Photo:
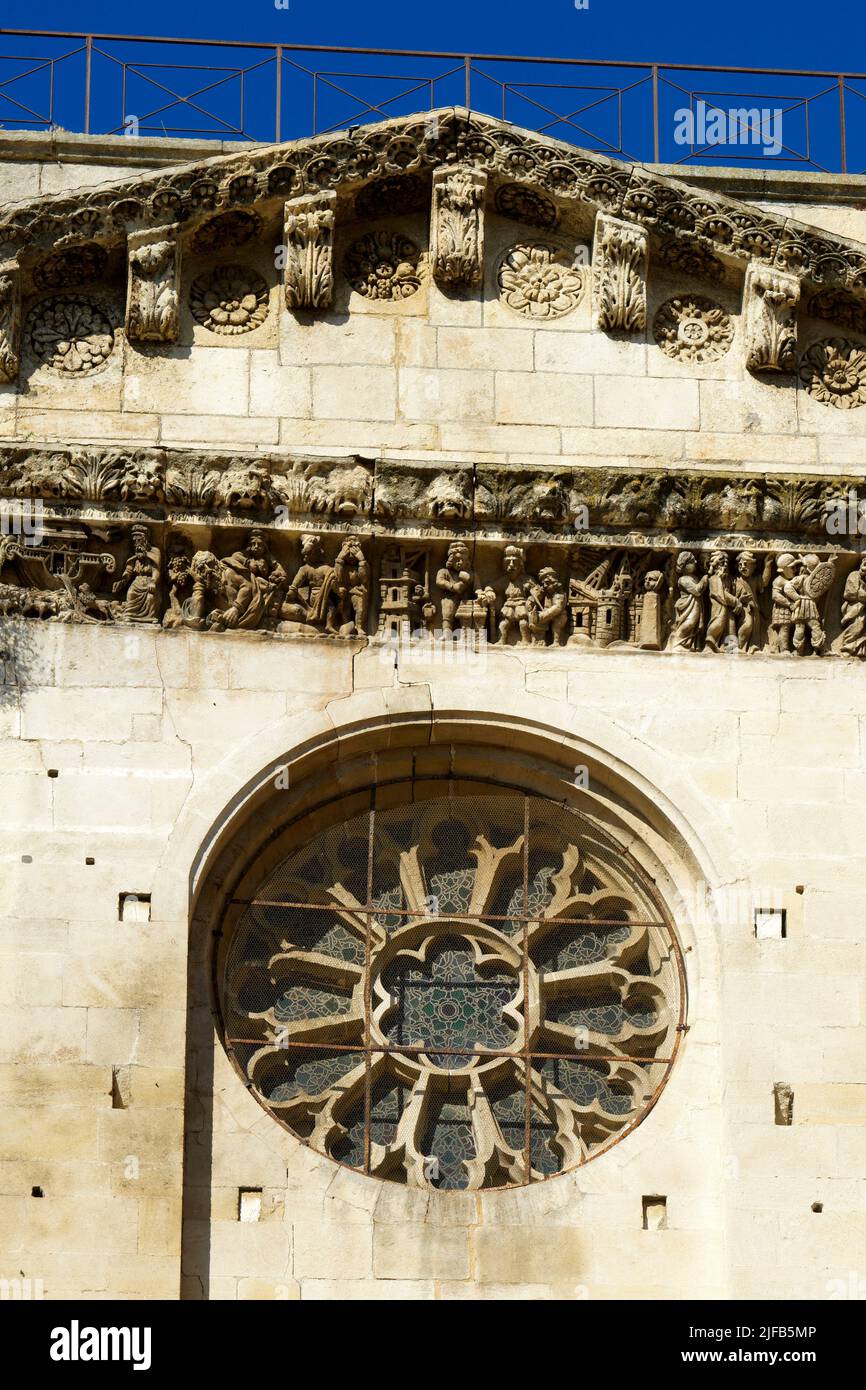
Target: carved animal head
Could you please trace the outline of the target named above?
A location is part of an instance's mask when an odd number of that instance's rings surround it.
[[[447,471],[438,474],[428,485],[420,501],[419,513],[439,522],[468,520],[471,512],[471,492],[468,474],[462,471],[456,472]]]
[[[217,504],[228,508],[255,511],[263,511],[269,509],[273,504],[275,496],[268,467],[257,464],[229,468],[221,475],[215,491],[215,500]]]

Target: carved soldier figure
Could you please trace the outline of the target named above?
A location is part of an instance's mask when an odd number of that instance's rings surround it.
[[[798,592],[793,585],[801,562],[792,554],[785,552],[776,557],[776,574],[772,584],[772,613],[769,634],[770,647],[774,653],[790,653],[794,606],[798,598]]]
[[[131,532],[133,551],[120,577],[111,588],[114,594],[125,593],[125,599],[113,605],[113,614],[119,621],[146,623],[157,622],[159,617],[159,590],[161,570],[161,557],[158,547],[150,547],[148,529],[144,526],[133,526]]]
[[[826,639],[823,624],[822,601],[832,584],[834,573],[833,561],[822,562],[817,555],[807,554],[802,559],[802,571],[792,582],[797,594],[793,607],[792,617],[794,624],[793,641],[795,653],[805,655],[809,645],[814,654],[822,655]]]
[[[740,614],[740,604],[734,593],[729,591],[729,563],[727,554],[723,552],[716,552],[711,555],[709,566],[708,587],[710,611],[705,640],[706,647],[713,652],[718,652],[727,639],[734,635],[734,618]]]
[[[679,553],[676,561],[677,593],[672,644],[673,649],[696,651],[700,649],[703,634],[705,594],[709,581],[708,576],[696,577],[698,567],[695,555],[690,550]]]
[[[553,567],[546,567],[539,571],[537,582],[532,584],[527,599],[528,622],[532,646],[547,646],[547,634],[550,633],[552,645],[564,645],[568,616],[566,591]]]
[[[326,583],[322,592],[329,600],[325,626],[327,632],[342,636],[352,636],[365,633],[369,586],[369,566],[357,539],[349,537],[341,548],[334,565],[332,584]]]
[[[866,559],[862,559],[858,568],[847,577],[844,589],[841,616],[841,623],[843,634],[840,650],[844,655],[861,658],[866,656]]]
[[[517,545],[508,545],[505,549],[503,559],[503,578],[496,584],[496,590],[503,594],[503,600],[498,628],[500,642],[507,645],[512,629],[517,627],[519,644],[528,645],[530,641],[529,616],[527,602],[532,583],[530,576],[526,574],[523,548]]]
[[[238,551],[220,562],[227,605],[222,611],[211,612],[208,619],[209,626],[219,629],[268,629],[276,626],[287,583],[287,577],[282,567],[273,560],[263,532],[258,528],[253,528],[244,551]]]

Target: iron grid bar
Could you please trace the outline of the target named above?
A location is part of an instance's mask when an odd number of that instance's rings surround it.
[[[369,57],[454,62],[453,74],[463,70],[463,98],[467,109],[472,107],[472,76],[478,76],[500,88],[503,117],[510,94],[546,110],[519,87],[561,86],[584,90],[592,84],[536,84],[513,73],[502,79],[482,70],[479,64],[507,64],[524,74],[530,68],[555,68],[568,73],[641,73],[635,82],[613,79],[611,95],[618,99],[618,146],[576,124],[572,118],[588,107],[581,107],[567,114],[547,110],[552,123],[562,123],[589,137],[592,143],[616,156],[631,157],[624,147],[622,97],[634,87],[650,83],[649,109],[635,118],[646,133],[656,164],[662,155],[660,136],[659,84],[662,80],[675,87],[668,74],[723,74],[743,78],[766,77],[828,80],[838,92],[837,108],[826,140],[837,137],[840,172],[848,173],[850,132],[847,127],[846,91],[858,91],[849,83],[866,80],[866,73],[805,69],[563,57],[440,50],[421,50],[303,44],[279,44],[246,40],[175,38],[166,36],[2,28],[0,35],[12,38],[73,41],[81,45],[71,53],[63,53],[38,59],[13,54],[0,56],[19,62],[38,61],[49,76],[49,116],[34,111],[21,122],[54,128],[57,99],[54,65],[83,50],[85,54],[83,129],[88,134],[92,128],[93,56],[122,61],[98,46],[102,44],[147,45],[156,49],[170,45],[183,50],[265,54],[263,61],[236,71],[240,84],[241,119],[237,127],[214,113],[205,113],[224,133],[262,140],[262,133],[248,133],[245,128],[246,75],[273,61],[276,72],[272,91],[273,122],[267,134],[282,139],[283,62],[303,72],[304,68],[289,55],[346,58]],[[419,81],[418,91],[427,85],[432,103],[436,83],[453,73],[419,79],[392,73],[371,74],[377,81]],[[779,156],[765,156],[757,150],[749,155],[728,155],[731,163],[751,163],[757,166],[782,161]],[[376,102],[346,91],[345,95],[358,103],[364,113],[383,112],[395,98]],[[220,130],[172,126],[170,132],[162,125],[163,133],[219,136]],[[827,169],[818,159],[794,152],[783,161]],[[327,77],[343,75],[308,69],[316,88],[319,79],[336,90],[342,90]],[[186,66],[218,71],[214,64],[175,64],[168,62],[156,65],[168,70]],[[195,105],[181,93],[170,92],[176,104]],[[317,95],[314,91],[313,130],[318,128]],[[30,109],[7,94],[9,102],[23,110]],[[6,82],[14,82],[32,74],[21,73]],[[813,97],[803,98],[808,123],[808,106]],[[362,76],[347,72],[346,77]]]
[[[525,1057],[536,1060],[581,1061],[602,1061],[606,1062],[627,1061],[650,1066],[671,1064],[675,1054],[670,1057],[645,1056],[614,1051],[546,1052],[530,1049],[528,1053],[523,1049],[518,1051],[502,1049],[458,1049],[439,1046],[434,1043],[405,1045],[376,1045],[359,1042],[355,1044],[320,1041],[282,1040],[278,1043],[268,1038],[239,1038],[226,1036],[226,1046],[253,1046],[272,1045],[280,1051],[289,1051],[293,1049],[372,1055],[435,1055],[487,1059]]]
[[[357,915],[383,916],[472,923],[479,921],[486,922],[522,922],[526,920],[540,924],[559,925],[577,925],[590,927],[619,928],[626,926],[633,926],[671,930],[669,924],[661,920],[624,921],[615,919],[573,918],[552,918],[522,914],[509,915],[452,913],[434,914],[415,910],[359,905],[353,908],[339,903],[327,904],[259,899],[244,899],[232,898],[228,904],[232,906],[259,907],[332,912],[349,912]]]

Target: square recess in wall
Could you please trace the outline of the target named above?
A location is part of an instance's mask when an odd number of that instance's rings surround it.
[[[248,1189],[240,1188],[238,1196],[238,1219],[244,1223],[254,1223],[260,1221],[262,1208],[262,1189]]]
[[[148,922],[151,916],[151,894],[121,893],[119,897],[118,919],[122,922],[135,923]]]
[[[787,917],[786,909],[760,908],[755,910],[755,934],[758,940],[777,940],[786,938]]]

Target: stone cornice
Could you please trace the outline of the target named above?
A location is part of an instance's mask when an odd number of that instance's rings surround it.
[[[129,234],[174,222],[190,230],[218,210],[272,205],[274,213],[290,198],[331,191],[349,196],[373,180],[409,172],[426,173],[456,163],[487,175],[492,185],[517,180],[544,191],[562,207],[578,204],[638,224],[654,237],[694,243],[745,267],[753,260],[797,275],[815,286],[843,288],[866,298],[866,244],[830,235],[817,228],[636,165],[618,162],[457,107],[328,135],[222,155],[96,187],[15,204],[0,220],[0,259],[38,257],[39,251],[88,243],[122,245]]]

